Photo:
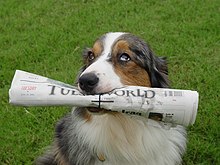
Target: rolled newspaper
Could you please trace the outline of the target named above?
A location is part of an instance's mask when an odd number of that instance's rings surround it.
[[[183,90],[159,88],[151,88],[136,86],[127,86],[123,88],[116,89],[108,93],[93,95],[84,95],[75,87],[65,83],[34,74],[19,70],[16,70],[9,92],[9,101],[11,104],[23,106],[62,106],[62,105],[82,107],[92,107],[103,108],[109,111],[114,111],[137,116],[141,116],[165,123],[170,123],[174,126],[177,124],[187,126],[194,124],[196,117],[198,105],[198,92],[189,90]]]

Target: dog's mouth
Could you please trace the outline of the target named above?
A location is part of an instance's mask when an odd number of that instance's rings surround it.
[[[107,111],[105,109],[101,108],[91,107],[87,107],[87,109],[90,113],[97,114],[105,113]]]
[[[96,107],[87,107],[87,109],[90,113],[95,114],[103,114],[107,112],[107,110],[102,108]],[[96,95],[105,94],[103,93],[98,93],[88,94],[88,93],[85,95]]]
[[[88,91],[82,90],[79,86],[78,88],[83,95],[96,95],[105,94],[111,92],[116,89],[118,88],[106,88],[106,86],[103,90],[103,88],[96,88],[92,90]],[[110,113],[111,111],[101,108],[95,107],[86,107],[87,111],[92,114],[97,114],[97,115],[101,114]]]

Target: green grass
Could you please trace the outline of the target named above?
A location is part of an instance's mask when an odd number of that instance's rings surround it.
[[[95,0],[76,0],[72,1],[68,0],[47,1],[41,0],[11,0],[3,1],[0,1],[0,164],[16,165],[21,164],[32,164],[33,160],[44,151],[46,146],[52,142],[54,126],[57,120],[70,110],[64,107],[54,107],[46,108],[44,107],[32,108],[15,107],[8,104],[8,91],[14,73],[16,69],[24,70],[56,79],[68,83],[73,83],[76,75],[82,63],[80,59],[80,55],[83,48],[91,45],[96,38],[102,34],[111,31],[124,31],[134,33],[149,42],[155,53],[163,56],[167,56],[169,60],[169,73],[173,88],[188,89],[197,90],[200,94],[200,100],[198,113],[196,123],[192,126],[188,128],[188,148],[184,158],[183,164],[188,165],[198,164],[201,165],[215,165],[220,164],[220,105],[219,101],[220,83],[220,35],[219,31],[220,27],[220,18],[219,13],[220,1],[216,0],[196,0],[192,1],[188,0],[149,1],[141,0],[134,1],[120,0],[109,1]]]

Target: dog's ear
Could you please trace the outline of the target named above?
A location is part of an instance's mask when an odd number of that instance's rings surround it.
[[[136,44],[131,44],[130,49],[133,52],[137,55],[137,58],[140,63],[139,64],[143,66],[149,74],[151,83],[151,87],[164,88],[169,87],[168,74],[168,70],[167,63],[165,58],[155,56],[152,50],[148,44],[143,40],[139,38],[132,35],[127,39],[131,42],[129,43],[134,43]]]
[[[166,58],[162,57],[157,57],[152,54],[151,56],[152,58],[151,64],[152,64],[150,69],[151,85],[153,87],[161,88],[165,88],[169,87],[168,72],[167,62]]]
[[[79,84],[78,83],[79,78],[83,71],[86,69],[87,65],[86,62],[87,64],[87,59],[89,51],[91,51],[91,48],[84,48],[82,52],[82,56],[83,64],[84,64],[80,69],[78,72],[78,73],[74,82],[75,85]]]
[[[92,49],[90,48],[84,48],[82,54],[82,56],[84,64],[86,64],[89,52],[91,52]]]

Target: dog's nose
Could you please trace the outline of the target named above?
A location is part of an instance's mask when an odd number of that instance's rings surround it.
[[[87,74],[83,74],[79,79],[79,87],[83,90],[90,93],[91,92],[92,92],[95,87],[96,87],[99,81],[99,78],[93,73],[85,73]]]

